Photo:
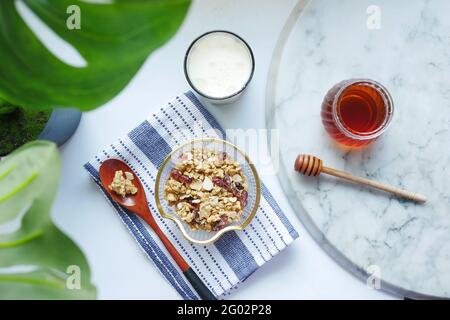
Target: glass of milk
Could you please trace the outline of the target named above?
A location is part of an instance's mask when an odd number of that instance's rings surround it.
[[[186,78],[192,88],[201,96],[212,103],[221,104],[232,102],[240,96],[246,88],[250,81],[253,75],[255,66],[254,57],[250,47],[242,38],[232,32],[226,31],[218,30],[208,32],[195,39],[189,47],[185,56],[184,67]]]

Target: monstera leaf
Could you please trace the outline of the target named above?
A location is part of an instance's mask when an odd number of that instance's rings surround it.
[[[13,104],[27,108],[39,109],[59,107],[76,107],[82,110],[89,110],[105,103],[119,92],[126,85],[139,69],[149,54],[166,42],[176,32],[184,17],[190,4],[189,0],[116,0],[112,1],[64,0],[0,0],[0,98]],[[24,21],[18,11],[18,2],[26,6],[57,35],[77,50],[86,62],[86,66],[78,67],[66,64],[51,53]],[[68,29],[67,22],[70,17],[70,9],[77,5],[79,15],[80,29]]]
[[[39,141],[34,141],[23,146],[12,153],[0,162],[0,299],[88,299],[95,298],[96,292],[95,288],[90,282],[90,270],[85,257],[76,244],[57,228],[50,219],[50,212],[53,200],[57,191],[60,163],[58,152],[55,145],[49,142]]]

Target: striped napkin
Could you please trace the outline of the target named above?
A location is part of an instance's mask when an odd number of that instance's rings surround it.
[[[184,299],[199,299],[184,277],[158,238],[140,218],[124,209],[110,199],[100,185],[98,175],[99,166],[105,159],[114,158],[123,160],[134,170],[146,189],[150,208],[162,230],[201,279],[219,299],[227,295],[261,266],[292,242],[299,235],[285,216],[268,190],[262,182],[262,194],[260,206],[252,222],[242,231],[233,231],[226,233],[212,245],[204,246],[193,244],[185,240],[175,223],[160,216],[155,206],[154,193],[155,178],[159,167],[173,148],[187,140],[209,136],[224,139],[225,132],[218,123],[198,100],[191,91],[180,96],[132,130],[127,136],[120,138],[100,152],[89,162],[85,164],[85,168],[100,188],[140,247],[163,275]]]

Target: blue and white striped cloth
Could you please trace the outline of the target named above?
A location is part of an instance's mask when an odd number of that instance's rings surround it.
[[[150,208],[158,224],[196,273],[218,298],[222,298],[259,268],[299,236],[283,213],[266,187],[262,183],[262,195],[259,209],[252,222],[242,231],[226,233],[212,245],[206,246],[195,245],[185,240],[176,225],[171,221],[161,217],[156,208],[154,198],[154,187],[156,175],[159,167],[172,148],[189,139],[210,136],[224,138],[225,132],[218,123],[198,100],[191,91],[180,96],[132,130],[128,135],[119,139],[103,150],[84,166],[103,192],[143,251],[163,275],[184,299],[198,299],[197,295],[184,278],[182,274],[155,234],[141,219],[125,210],[109,198],[101,187],[98,178],[98,169],[104,159],[115,158],[123,160],[134,170],[145,187]]]

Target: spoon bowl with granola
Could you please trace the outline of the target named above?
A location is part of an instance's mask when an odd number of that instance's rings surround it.
[[[255,214],[260,200],[260,181],[255,168],[246,154],[229,142],[220,139],[206,138],[207,139],[192,140],[176,148],[165,160],[160,168],[156,179],[155,194],[157,207],[161,215],[176,222],[185,238],[192,242],[200,244],[211,244],[226,232],[234,230],[241,230],[247,226]]]

